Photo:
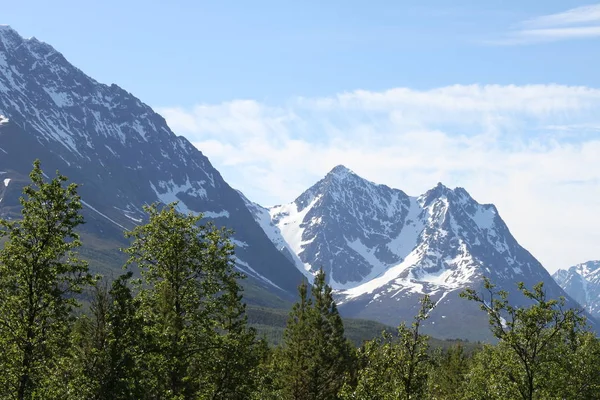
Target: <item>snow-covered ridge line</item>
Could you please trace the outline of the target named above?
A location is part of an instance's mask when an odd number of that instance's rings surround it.
[[[552,276],[559,286],[569,295],[578,302],[580,306],[589,312],[594,316],[600,318],[600,260],[596,261],[590,261],[572,266],[567,269],[558,269]]]
[[[440,183],[420,196],[408,196],[402,191],[365,180],[343,166],[337,166],[324,178],[306,191],[292,203],[272,207],[267,210],[251,202],[246,203],[269,238],[282,252],[292,251],[297,269],[304,274],[312,276],[321,266],[327,271],[330,286],[336,291],[342,303],[368,295],[374,298],[384,293],[392,297],[406,291],[413,293],[444,293],[466,287],[483,275],[496,274],[503,279],[511,279],[523,273],[523,268],[531,268],[518,261],[514,253],[519,247],[492,205],[479,204],[462,188],[451,189]],[[506,265],[494,271],[487,260],[495,258],[494,264]]]

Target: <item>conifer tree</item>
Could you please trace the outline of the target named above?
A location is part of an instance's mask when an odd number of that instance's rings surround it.
[[[80,317],[75,327],[73,337],[73,376],[70,382],[72,389],[80,398],[104,400],[121,400],[143,398],[143,388],[139,385],[140,365],[136,360],[141,338],[141,325],[136,314],[137,307],[128,283],[132,275],[130,272],[113,281],[110,291],[105,284],[96,284],[90,308],[90,315]]]
[[[325,273],[321,270],[315,277],[311,290],[311,297],[308,296],[308,285],[304,281],[299,287],[299,301],[293,306],[284,335],[284,345],[279,353],[280,361],[280,380],[282,397],[288,399],[336,399],[340,390],[353,367],[353,348],[344,336],[343,323],[333,299],[331,288],[325,282]]]
[[[446,399],[450,400],[462,397],[462,388],[465,381],[465,377],[469,370],[469,358],[465,351],[464,347],[460,342],[445,350],[439,349],[434,353],[431,368],[429,375],[432,378],[428,380],[428,395],[432,398],[441,400]]]
[[[49,182],[45,182],[39,160],[35,160],[30,176],[31,184],[24,188],[20,201],[22,218],[12,221],[0,220],[0,238],[7,239],[0,253],[0,353],[0,398],[12,399],[52,398],[54,394],[45,387],[61,370],[61,359],[69,347],[69,334],[72,323],[71,312],[78,304],[74,296],[93,281],[86,262],[82,261],[74,251],[82,244],[75,229],[84,222],[80,212],[82,207],[76,184],[64,185],[68,178],[58,174]]]

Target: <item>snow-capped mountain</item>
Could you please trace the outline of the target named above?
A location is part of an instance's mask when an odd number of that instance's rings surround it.
[[[565,294],[538,261],[516,241],[501,218],[495,206],[478,204],[463,188],[450,189],[441,184],[418,197],[409,196],[402,191],[367,181],[343,166],[338,166],[293,202],[267,209],[249,203],[249,208],[275,245],[295,262],[296,267],[307,276],[311,276],[321,267],[326,271],[330,284],[335,290],[341,311],[350,316],[373,319],[392,325],[411,319],[423,294],[430,294],[438,306],[431,316],[429,329],[439,337],[466,337],[479,340],[486,332],[487,318],[473,305],[457,296],[465,287],[480,288],[485,275],[501,289],[510,291],[513,301],[522,301],[517,294],[516,283],[522,281],[529,287],[540,281],[544,282],[549,297],[556,297]]]
[[[86,234],[90,235],[88,255],[98,263],[117,265],[120,261],[114,252],[122,238],[123,229],[132,227],[143,219],[142,205],[158,201],[166,203],[178,200],[181,212],[201,212],[216,223],[233,229],[239,267],[258,282],[276,292],[294,293],[296,286],[302,277],[288,260],[277,251],[248,211],[241,196],[227,184],[205,156],[183,137],[176,136],[169,128],[163,118],[134,96],[116,85],[105,85],[97,82],[72,65],[54,48],[34,38],[25,39],[8,26],[0,26],[0,142],[0,215],[9,215],[18,210],[18,196],[36,157],[42,161],[42,168],[51,176],[57,168],[72,181],[79,183],[87,222],[84,227]]]
[[[552,275],[555,280],[564,291],[576,301],[592,315],[596,318],[600,318],[600,260],[596,261],[590,261],[573,266],[567,269],[559,269]]]

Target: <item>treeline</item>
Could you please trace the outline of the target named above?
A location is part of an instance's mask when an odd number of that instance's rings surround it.
[[[387,333],[356,348],[345,336],[343,323],[322,271],[311,284],[300,284],[298,300],[290,312],[280,345],[271,348],[248,324],[233,253],[228,231],[201,222],[198,216],[179,214],[173,204],[165,207],[147,206],[148,222],[126,233],[131,245],[123,251],[129,256],[123,275],[109,283],[89,273],[87,263],[75,253],[81,245],[76,229],[83,221],[77,187],[60,174],[47,182],[37,160],[21,199],[22,217],[17,220],[0,220],[0,368],[0,399],[177,399],[292,399],[297,400],[374,399],[600,399],[600,342],[588,329],[579,311],[564,308],[564,300],[547,299],[541,284],[529,289],[520,284],[519,289],[532,305],[518,309],[507,302],[508,295],[486,281],[484,294],[466,290],[461,296],[480,304],[489,317],[491,330],[498,342],[468,353],[460,344],[444,350],[431,348],[429,338],[420,329],[435,305],[426,295],[422,300],[420,310],[410,325],[401,324],[394,335]],[[93,293],[85,310],[77,300],[83,292]],[[140,270],[140,278],[133,279],[133,268]]]

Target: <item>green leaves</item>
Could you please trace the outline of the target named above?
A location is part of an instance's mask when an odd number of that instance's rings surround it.
[[[304,281],[298,288],[300,298],[291,311],[284,335],[284,344],[276,354],[276,378],[279,394],[283,399],[336,399],[341,388],[353,370],[354,359],[353,350],[349,342],[345,339],[343,324],[332,295],[332,290],[325,282],[325,275],[322,270],[315,277],[311,290],[311,297],[308,296],[308,285]]]
[[[383,400],[392,399],[422,399],[425,393],[429,368],[429,348],[428,337],[420,333],[421,326],[435,305],[426,294],[421,300],[421,306],[410,328],[404,322],[398,326],[397,338],[388,333],[384,332],[381,338],[366,343],[359,353],[362,367],[358,372],[358,377],[356,387],[346,386],[343,393],[343,399],[379,399]]]
[[[141,270],[142,279],[138,287],[139,308],[136,312],[143,326],[143,338],[140,349],[144,366],[144,385],[159,398],[246,398],[252,386],[252,370],[258,362],[258,357],[254,355],[256,341],[254,331],[247,329],[245,315],[237,280],[243,276],[234,270],[233,247],[228,238],[229,232],[215,227],[211,224],[200,225],[201,216],[181,215],[172,204],[160,209],[157,204],[145,207],[150,221],[125,234],[134,240],[126,251],[130,256],[128,264],[137,266]]]
[[[75,183],[64,187],[67,178],[59,174],[49,182],[45,182],[39,161],[35,161],[34,168],[30,174],[31,184],[22,190],[24,195],[20,200],[22,207],[22,218],[15,221],[0,220],[0,234],[8,239],[0,253],[0,308],[0,340],[4,355],[0,360],[0,368],[4,371],[0,386],[0,395],[4,398],[28,399],[38,396],[43,390],[44,383],[51,376],[69,345],[68,339],[72,308],[79,306],[73,295],[81,292],[83,288],[93,282],[86,263],[78,257],[75,251],[81,244],[75,229],[84,221],[80,214],[81,204]]]
[[[500,342],[497,346],[486,350],[488,358],[485,363],[497,362],[498,368],[493,369],[488,381],[501,389],[497,392],[519,394],[514,397],[526,400],[548,398],[553,391],[549,389],[552,382],[551,377],[565,362],[569,364],[571,352],[564,352],[566,343],[571,342],[574,346],[571,351],[577,352],[576,342],[571,339],[580,335],[585,322],[579,310],[564,309],[565,299],[547,299],[541,282],[534,286],[532,290],[527,289],[522,282],[517,285],[523,296],[531,301],[530,307],[516,307],[508,303],[508,293],[494,290],[494,285],[486,279],[484,295],[470,289],[463,292],[461,296],[478,303],[484,311],[488,313],[491,331]]]
[[[600,341],[587,329],[580,311],[565,309],[565,299],[547,299],[542,283],[528,289],[521,283],[516,286],[529,305],[521,308],[509,303],[509,295],[485,279],[483,293],[468,289],[460,296],[476,303],[488,314],[490,329],[499,343],[483,346],[471,356],[460,347],[432,353],[428,337],[422,334],[422,326],[435,304],[425,295],[420,308],[411,325],[401,323],[395,335],[386,333],[355,351],[344,336],[344,327],[323,271],[318,272],[311,286],[304,282],[298,287],[299,299],[290,313],[282,346],[273,351],[247,325],[245,309],[229,231],[202,222],[201,216],[179,214],[174,206],[147,205],[148,223],[126,233],[132,242],[125,252],[130,256],[126,267],[137,268],[142,277],[131,285],[132,270],[109,283],[96,283],[87,314],[76,316],[79,305],[75,297],[94,282],[85,262],[75,253],[81,244],[76,230],[83,222],[77,187],[60,174],[47,182],[37,160],[22,198],[22,217],[17,220],[0,220],[0,235],[4,244],[0,256],[0,399],[93,399],[97,400],[170,399],[382,399],[594,399],[600,391]]]

